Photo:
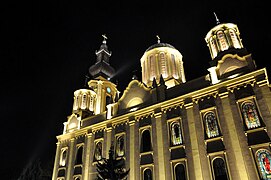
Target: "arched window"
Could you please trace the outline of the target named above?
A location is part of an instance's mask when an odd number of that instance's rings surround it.
[[[156,76],[156,66],[155,59],[153,55],[152,54],[149,58],[150,64],[149,69],[150,67],[150,80],[152,81],[154,76],[155,78]]]
[[[82,96],[82,100],[81,109],[86,109],[87,105],[87,94],[84,93]]]
[[[82,160],[83,150],[83,146],[80,146],[77,150],[77,152],[75,164],[76,165],[82,164]]]
[[[107,95],[106,98],[106,105],[111,104],[112,103],[112,99],[111,96]]]
[[[142,133],[141,138],[141,152],[147,152],[152,150],[151,139],[150,131],[147,129],[148,130],[144,130]]]
[[[228,180],[227,170],[226,167],[224,160],[221,158],[216,158],[213,162],[213,168],[215,180]]]
[[[168,77],[167,65],[167,61],[165,57],[165,53],[163,52],[162,52],[159,54],[160,58],[160,71],[163,77],[166,78]]]
[[[60,161],[60,166],[65,166],[66,165],[67,153],[67,149],[64,149],[63,151],[62,149]]]
[[[254,103],[250,101],[249,101],[242,103],[241,109],[243,116],[244,119],[247,127],[249,129],[255,128],[261,126],[258,114]]]
[[[175,166],[174,170],[175,172],[175,180],[186,180],[185,167],[183,164],[177,164],[179,165]]]
[[[79,101],[79,95],[76,95],[74,98],[73,110],[77,110],[78,109]]]
[[[143,180],[152,180],[152,173],[151,169],[147,168],[149,169],[145,169],[143,173]]]
[[[121,157],[124,156],[124,135],[120,135],[122,136],[117,137],[116,148],[116,153],[117,157]]]
[[[211,37],[210,40],[210,45],[213,56],[214,59],[216,57],[218,52],[215,40]]]
[[[100,142],[99,141],[96,145],[94,155],[95,160],[98,161],[102,159],[102,143]]]
[[[217,34],[218,40],[220,47],[221,51],[223,51],[228,49],[228,46],[227,41],[225,35],[223,31],[218,31]]]
[[[171,54],[172,69],[172,75],[174,78],[178,78],[177,71],[177,67],[175,58],[174,54]]]
[[[229,32],[232,43],[234,48],[241,48],[239,41],[236,34],[235,30],[231,29],[229,29]]]
[[[178,145],[183,143],[182,140],[181,130],[180,123],[178,122],[173,122],[171,125],[171,132],[172,144],[174,145]]]
[[[266,149],[261,149],[256,152],[256,157],[258,168],[261,174],[263,180],[271,180],[271,166],[270,168],[271,156],[270,151],[269,151]]]
[[[211,111],[209,112],[207,112],[204,116],[204,120],[205,130],[208,138],[210,138],[214,137],[219,136],[219,129],[215,113]]]

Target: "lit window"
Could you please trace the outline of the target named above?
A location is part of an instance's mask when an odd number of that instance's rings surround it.
[[[213,55],[213,59],[214,58],[216,57],[218,52],[217,49],[216,43],[214,39],[211,37],[210,40],[210,44]]]
[[[258,168],[261,174],[261,179],[266,180],[270,180],[271,178],[271,166],[270,168],[271,156],[270,151],[269,151],[265,149],[261,149],[256,152],[256,159]]]
[[[219,129],[215,113],[211,111],[209,112],[207,112],[204,116],[204,124],[206,133],[208,138],[216,137],[219,136]]]
[[[171,125],[171,132],[172,144],[175,145],[179,145],[183,143],[182,140],[181,130],[180,123],[178,122],[173,122]]]
[[[102,159],[102,143],[100,142],[99,141],[96,145],[95,149],[94,156],[95,161],[98,161]]]
[[[124,135],[120,135],[122,136],[117,137],[116,142],[116,153],[117,157],[121,157],[124,156]]]
[[[61,153],[60,162],[60,166],[65,166],[66,165],[67,153],[67,149],[63,149]]]
[[[234,48],[241,48],[239,41],[236,35],[236,33],[233,29],[229,29],[229,32],[232,43]]]
[[[221,51],[227,50],[228,48],[227,40],[226,39],[225,35],[222,31],[218,31],[217,36],[218,36],[218,40],[220,45]]]
[[[256,128],[261,126],[258,114],[254,103],[250,101],[246,101],[248,102],[244,102],[241,107],[242,114],[246,125],[248,129]]]

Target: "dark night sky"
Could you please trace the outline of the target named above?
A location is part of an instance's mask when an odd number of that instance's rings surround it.
[[[22,170],[32,159],[41,158],[43,164],[53,160],[56,147],[56,136],[62,134],[63,124],[71,113],[73,100],[73,91],[83,87],[87,70],[96,60],[95,52],[100,46],[102,42],[101,34],[106,34],[108,38],[107,43],[112,54],[110,61],[112,65],[118,72],[114,80],[119,80],[119,89],[122,93],[132,76],[132,71],[136,70],[140,78],[140,59],[146,49],[157,41],[155,36],[159,34],[161,41],[171,44],[182,53],[183,57],[186,79],[191,80],[208,73],[207,68],[211,59],[204,38],[208,31],[216,25],[213,13],[215,11],[221,23],[228,22],[237,24],[239,28],[244,47],[250,52],[259,68],[268,67],[269,77],[271,72],[269,54],[270,53],[271,31],[268,29],[271,15],[267,5],[259,1],[246,1],[248,0],[214,2],[210,1],[186,1],[147,1],[143,2],[113,1],[106,3],[102,1],[94,3],[77,1],[72,3],[66,1],[22,2],[11,2],[1,6],[1,39],[2,47],[0,51],[1,57],[0,71],[1,75],[1,120],[2,124],[1,147],[2,156],[1,161],[0,176],[9,179],[17,179]],[[11,171],[13,175],[8,175]]]

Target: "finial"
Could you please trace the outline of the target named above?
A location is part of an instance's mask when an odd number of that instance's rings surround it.
[[[107,36],[104,34],[101,36],[105,39],[103,39],[103,44],[107,44],[106,43]]]
[[[216,19],[216,23],[219,24],[220,24],[219,20],[215,12],[213,12]]]
[[[160,39],[159,35],[156,35],[157,39],[157,43],[160,43]]]

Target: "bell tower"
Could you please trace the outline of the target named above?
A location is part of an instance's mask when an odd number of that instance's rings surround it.
[[[95,108],[94,113],[95,115],[100,114],[106,111],[106,106],[115,102],[118,98],[119,92],[116,87],[116,84],[115,84],[109,80],[114,77],[115,73],[115,69],[111,66],[109,61],[110,57],[113,53],[108,50],[108,47],[106,43],[107,38],[105,35],[101,35],[103,36],[103,40],[102,45],[101,45],[99,50],[97,50],[95,54],[96,54],[97,58],[96,59],[96,63],[89,68],[89,73],[92,77],[93,79],[88,82],[88,86],[96,93],[96,100],[94,110]]]

